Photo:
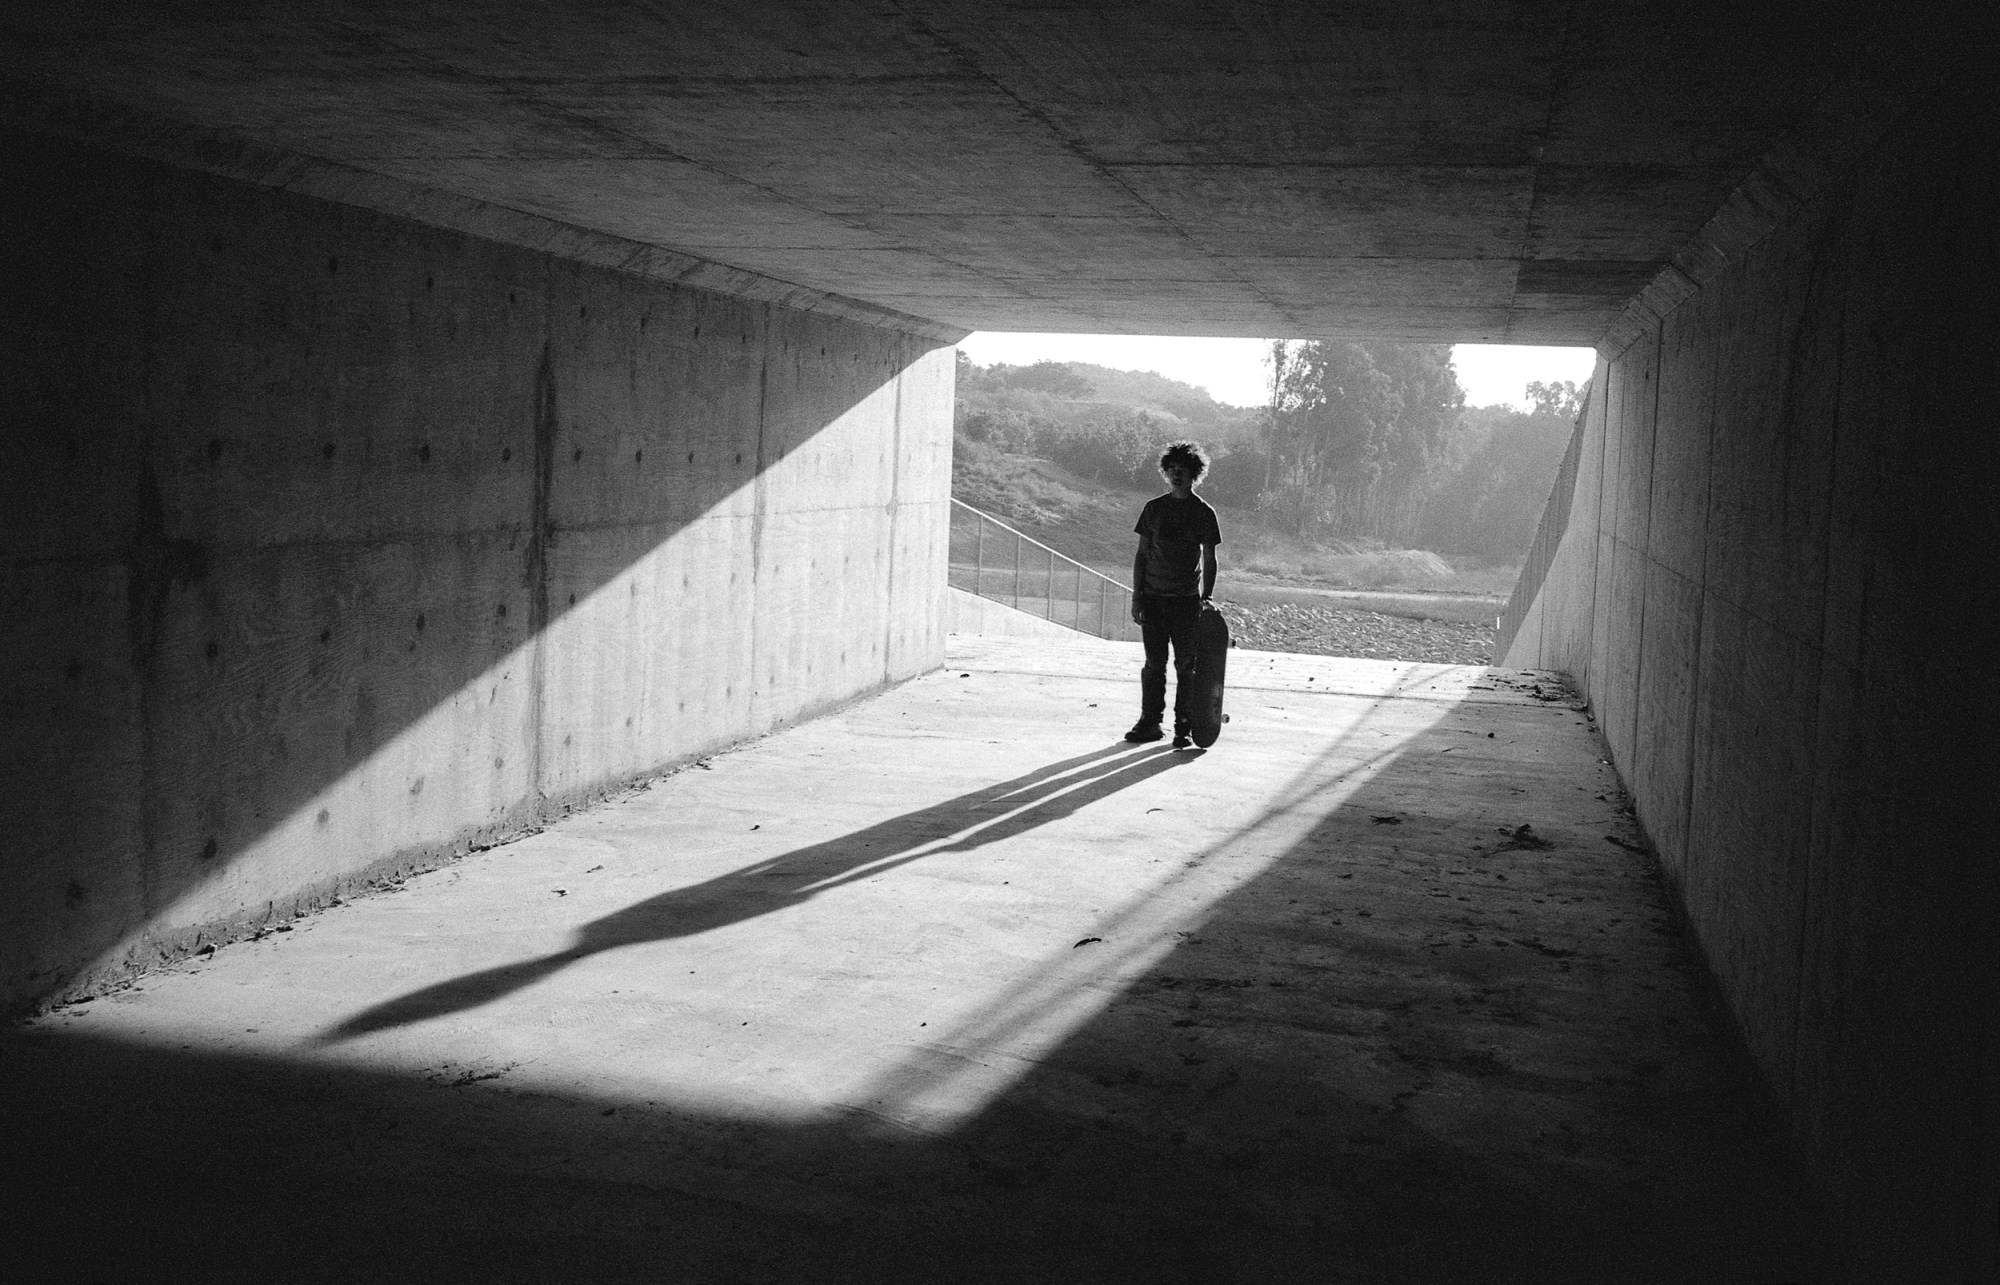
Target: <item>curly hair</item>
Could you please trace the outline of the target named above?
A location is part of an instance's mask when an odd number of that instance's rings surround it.
[[[1175,465],[1183,466],[1190,470],[1192,482],[1198,483],[1206,476],[1210,462],[1208,454],[1196,443],[1190,440],[1181,440],[1169,444],[1158,458],[1157,466],[1163,475],[1168,467]]]

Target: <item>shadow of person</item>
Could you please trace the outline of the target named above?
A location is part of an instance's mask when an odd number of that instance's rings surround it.
[[[566,950],[449,979],[371,1007],[314,1036],[310,1044],[320,1046],[489,1004],[595,954],[626,946],[693,936],[798,905],[830,889],[871,878],[916,861],[972,851],[1073,815],[1079,810],[1190,759],[1165,748],[1134,752],[1130,744],[1120,743],[1038,768],[1030,773],[703,881],[642,900],[584,925]]]

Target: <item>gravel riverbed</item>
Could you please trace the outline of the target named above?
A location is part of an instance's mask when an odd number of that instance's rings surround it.
[[[1474,665],[1490,664],[1495,638],[1492,625],[1409,618],[1368,611],[1292,604],[1244,604],[1217,598],[1217,604],[1229,621],[1236,645],[1252,649],[1379,659]]]

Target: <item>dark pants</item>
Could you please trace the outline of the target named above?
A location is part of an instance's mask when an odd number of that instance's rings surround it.
[[[1183,730],[1191,723],[1195,666],[1195,635],[1201,604],[1199,597],[1146,594],[1139,596],[1143,613],[1142,634],[1145,660],[1141,673],[1142,721],[1161,722],[1165,708],[1165,687],[1168,650],[1171,643],[1176,674],[1175,730]]]

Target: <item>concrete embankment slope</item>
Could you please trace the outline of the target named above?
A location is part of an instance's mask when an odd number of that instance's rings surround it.
[[[293,1279],[633,1279],[727,1280],[1686,1281],[1811,1279],[1813,1228],[1738,1079],[1594,729],[1548,674],[1242,652],[1233,659],[1230,728],[1208,753],[1126,744],[1137,647],[1076,638],[956,638],[945,670],[726,754],[514,842],[39,1021],[0,1043],[0,1126],[36,1169],[35,1195],[12,1209],[88,1277],[183,1261]]]

